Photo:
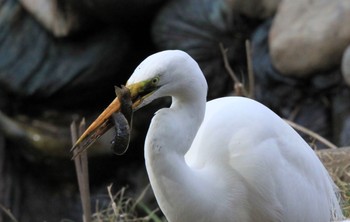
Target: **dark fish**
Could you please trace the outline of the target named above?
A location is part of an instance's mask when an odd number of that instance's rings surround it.
[[[120,100],[121,106],[120,112],[113,113],[111,119],[114,124],[115,132],[115,136],[111,143],[113,144],[112,149],[117,155],[123,155],[127,150],[129,145],[130,139],[132,120],[132,115],[133,113],[132,108],[132,104],[130,92],[124,85],[120,88],[115,86],[115,91],[117,96]]]
[[[98,139],[107,131],[114,126],[116,131],[115,138],[110,142],[114,144],[112,148],[118,155],[123,154],[127,149],[130,138],[130,134],[131,128],[128,126],[131,125],[132,119],[132,104],[130,92],[128,88],[124,86],[120,88],[115,86],[115,90],[117,97],[104,111],[89,127],[72,147],[71,151],[76,150],[72,158],[73,159],[77,156],[82,152],[87,149]],[[112,112],[113,108],[117,111]]]

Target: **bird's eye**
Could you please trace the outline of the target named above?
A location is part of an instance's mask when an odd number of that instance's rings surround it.
[[[158,77],[154,77],[151,81],[153,85],[157,85],[159,81],[159,77],[157,76]]]

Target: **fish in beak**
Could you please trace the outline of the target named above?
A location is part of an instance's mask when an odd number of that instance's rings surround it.
[[[99,138],[110,129],[114,126],[116,133],[114,139],[110,142],[113,144],[112,148],[115,153],[121,155],[127,150],[130,139],[130,135],[132,118],[132,113],[143,105],[143,101],[157,89],[154,79],[151,79],[137,83],[115,88],[116,94],[117,96],[110,104],[97,118],[85,131],[75,143],[71,149],[71,152],[75,151],[72,158],[73,159],[87,149]]]

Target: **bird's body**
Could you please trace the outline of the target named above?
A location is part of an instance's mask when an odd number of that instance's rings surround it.
[[[207,84],[203,74],[196,62],[185,52],[174,50],[157,53],[147,58],[137,67],[125,86],[130,89],[134,109],[141,108],[159,97],[172,96],[172,105],[168,108],[160,109],[153,118],[145,142],[145,158],[148,175],[158,203],[169,222],[325,222],[341,220],[343,216],[338,201],[336,187],[322,164],[311,148],[307,144],[294,130],[279,117],[265,106],[250,99],[239,97],[226,97],[206,102]]]
[[[162,110],[154,117],[150,129],[153,133],[159,128],[159,136],[155,133],[147,137],[146,144],[146,154],[147,168],[152,186],[162,210],[170,222],[181,221],[235,221],[239,222],[276,221],[292,222],[297,221],[309,221],[330,222],[333,214],[341,215],[333,183],[327,172],[312,150],[294,130],[269,109],[259,103],[249,99],[238,97],[227,97],[214,100],[207,103],[205,117],[196,135],[190,148],[186,155],[178,153],[172,149],[172,145],[180,146],[184,144],[182,130],[190,120],[177,119],[176,114],[169,114],[172,110]],[[171,140],[168,144],[159,142],[159,138]],[[164,120],[170,115],[171,122]]]

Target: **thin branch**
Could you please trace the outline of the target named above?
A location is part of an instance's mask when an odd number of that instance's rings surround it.
[[[90,222],[91,220],[91,202],[89,185],[88,166],[88,162],[87,153],[88,152],[84,151],[74,159],[77,176],[82,205],[83,211],[83,221],[86,222]],[[78,130],[75,122],[71,123],[71,128],[72,144],[76,144],[75,143],[78,138],[78,135],[80,135],[84,132],[85,128],[85,120],[84,118],[81,122]],[[78,150],[74,150],[75,153]]]
[[[255,92],[254,93],[255,82],[253,66],[251,52],[251,47],[250,42],[248,39],[245,41],[246,51],[247,61],[248,79],[248,85],[249,83],[248,90],[248,97],[250,98],[254,98]]]
[[[18,221],[8,208],[7,208],[1,204],[0,205],[0,210],[1,210],[9,217],[12,222],[18,222]]]
[[[221,42],[219,45],[221,53],[222,53],[225,69],[226,69],[232,79],[234,83],[234,91],[236,95],[245,96],[247,96],[248,95],[246,89],[245,89],[243,84],[240,81],[232,69],[229,63],[227,56],[227,48],[226,50]]]
[[[138,204],[139,204],[146,194],[148,190],[150,187],[150,183],[148,183],[148,184],[145,188],[141,193],[132,206],[131,209],[134,210]]]
[[[240,82],[238,78],[235,74],[230,65],[227,57],[227,48],[226,50],[221,42],[219,45],[223,58],[225,67],[232,79],[235,83],[236,83]]]
[[[289,120],[285,119],[284,119],[287,123],[295,129],[304,133],[308,135],[322,143],[328,147],[332,149],[336,149],[338,148],[335,144],[331,143],[331,142],[320,135],[298,124]]]
[[[111,187],[112,189],[112,184],[107,187],[108,193],[109,196],[112,204],[112,208],[115,216],[117,219],[119,216],[119,211],[117,206],[114,200],[114,198],[112,194]],[[122,198],[120,198],[120,201],[122,201]]]

